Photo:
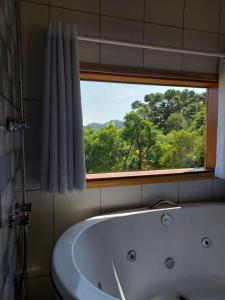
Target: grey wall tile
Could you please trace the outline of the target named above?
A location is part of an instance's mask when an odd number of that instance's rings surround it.
[[[212,180],[198,180],[194,181],[191,181],[179,182],[179,201],[180,203],[187,202],[199,202],[203,201],[204,202],[208,202],[212,201]]]
[[[4,286],[3,292],[1,296],[1,300],[10,300],[10,277],[8,274],[6,282]]]
[[[29,121],[31,128],[25,132],[25,147],[26,169],[26,189],[38,189],[40,186],[40,162],[41,142],[42,108],[43,101],[33,101],[29,100],[24,102],[24,113],[26,117]]]
[[[12,132],[5,130],[5,149],[6,153],[13,151],[13,132]],[[8,117],[14,117],[14,114],[13,107],[9,101],[5,99],[4,102],[4,116],[5,122]]]
[[[1,243],[0,252],[0,297],[3,292],[4,287],[5,283],[8,273],[9,262],[8,247],[9,234],[9,230],[7,226],[0,228],[0,245]]]
[[[217,179],[213,179],[213,200],[216,201],[220,201],[225,202],[225,180],[220,179],[216,178]]]
[[[68,0],[50,0],[50,3],[51,5],[65,8],[78,10],[90,12],[97,14],[99,13],[99,0],[78,0],[74,1]]]
[[[166,25],[182,27],[183,23],[184,0],[169,0],[171,1],[163,0],[146,0],[145,3],[145,19],[146,21],[164,25]]]
[[[0,191],[4,190],[3,189],[7,184],[10,178],[11,172],[11,158],[10,154],[9,154],[2,156],[0,159],[0,170],[4,170],[4,172],[1,172],[0,181]]]
[[[157,202],[161,200],[169,200],[174,202],[178,202],[178,184],[179,183],[176,182],[172,183],[166,183],[150,184],[142,185],[142,207],[151,205],[150,206]]]
[[[31,192],[27,192],[27,200],[32,203],[32,207],[31,224],[28,229],[28,268],[29,276],[39,276],[45,274],[50,274],[50,266],[54,242],[53,241],[53,196],[46,193],[41,193],[37,191],[33,191]]]
[[[24,98],[35,99],[42,99],[43,95],[44,54],[45,50],[45,36],[46,30],[48,26],[49,20],[49,10],[48,6],[38,5],[38,4],[23,2],[23,0],[20,4],[21,12],[21,16],[22,48],[23,70],[23,82]]]
[[[55,238],[57,239],[66,229],[75,224],[83,220],[100,214],[100,189],[90,189],[80,193],[70,193],[63,195],[57,194],[55,195],[54,204],[55,228]]]
[[[185,3],[185,7],[184,24],[185,28],[190,28],[207,31],[212,32],[218,32],[219,24],[220,4],[220,0],[197,0],[199,1],[193,0],[186,0]]]
[[[144,17],[144,0],[131,0],[133,1],[127,0],[122,0],[124,1],[116,0],[113,1],[109,0],[101,0],[101,14],[105,15],[118,17],[125,18],[142,21]]]
[[[119,187],[105,188],[101,189],[101,212],[103,213],[107,213],[122,210],[133,208],[140,208],[141,206],[141,186],[139,185],[137,186]]]
[[[28,280],[28,300],[41,300],[39,299],[50,300],[55,299],[54,296],[54,289],[52,285],[51,277],[49,276],[43,276],[45,277],[32,278]]]

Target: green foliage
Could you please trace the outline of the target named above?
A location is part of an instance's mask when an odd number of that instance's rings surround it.
[[[191,90],[179,91],[171,88],[164,93],[158,93],[146,95],[143,102],[137,100],[132,103],[130,112],[125,115],[123,122],[120,121],[123,126],[118,126],[113,122],[107,122],[104,126],[99,129],[85,128],[85,141],[86,163],[88,173],[109,172],[127,170],[144,170],[168,168],[176,168],[199,167],[204,165],[205,147],[204,138],[205,134],[206,98],[206,93],[198,94]]]

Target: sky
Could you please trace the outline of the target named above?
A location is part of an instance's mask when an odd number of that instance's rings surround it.
[[[187,88],[185,87],[157,86],[155,85],[128,84],[103,82],[86,81],[81,81],[81,96],[82,100],[83,120],[84,125],[86,125],[93,122],[102,123],[117,119],[118,120],[122,120],[126,113],[130,111],[131,107],[131,103],[136,100],[143,101],[146,94],[154,93],[159,92],[164,92],[168,89],[172,88],[173,89],[183,90]],[[189,88],[195,91],[201,93],[205,91],[205,89],[199,88]]]

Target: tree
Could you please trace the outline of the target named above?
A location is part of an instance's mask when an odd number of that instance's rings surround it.
[[[160,159],[160,163],[161,167],[168,168],[190,168],[199,167],[204,164],[203,156],[204,150],[204,142],[201,136],[199,136],[197,132],[190,132],[186,130],[182,129],[177,131],[174,130],[167,134],[168,135],[161,136],[160,147],[161,145],[162,153]]]
[[[106,127],[98,130],[90,129],[85,129],[85,143],[86,165],[87,173],[118,171],[120,170],[123,153],[124,142],[121,138],[121,129],[118,129],[114,124],[110,124]]]
[[[125,115],[123,122],[121,121],[122,126],[117,126],[114,121],[105,123],[97,129],[89,128],[85,128],[85,141],[86,163],[88,173],[101,172],[109,172],[127,170],[147,170],[152,169],[198,167],[203,166],[205,154],[205,131],[206,109],[206,93],[199,94],[191,90],[186,89],[182,91],[170,89],[163,93],[155,93],[147,94],[144,98],[144,102],[137,100],[132,103],[130,112]]]
[[[157,130],[150,121],[144,119],[144,118],[138,108],[137,111],[134,111],[127,113],[124,119],[124,127],[122,135],[127,144],[129,144],[129,149],[126,156],[125,161],[125,167],[129,169],[137,169],[141,170],[147,168],[151,168],[152,163],[151,158],[155,157],[153,153],[154,151],[154,146],[156,142],[156,139],[158,132]]]

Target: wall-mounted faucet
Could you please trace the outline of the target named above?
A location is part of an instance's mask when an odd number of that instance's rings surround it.
[[[28,214],[25,214],[21,215],[11,215],[9,219],[9,225],[10,227],[19,226],[25,226],[30,224],[31,223],[30,219],[30,215]]]
[[[10,227],[19,226],[26,226],[30,224],[31,223],[30,216],[32,205],[31,203],[27,203],[23,204],[16,203],[15,206],[13,213],[9,218],[9,225]]]
[[[28,121],[27,119],[19,118],[14,118],[8,117],[6,121],[6,126],[7,130],[11,131],[15,131],[19,130],[28,129],[30,128],[30,124],[29,126]]]

